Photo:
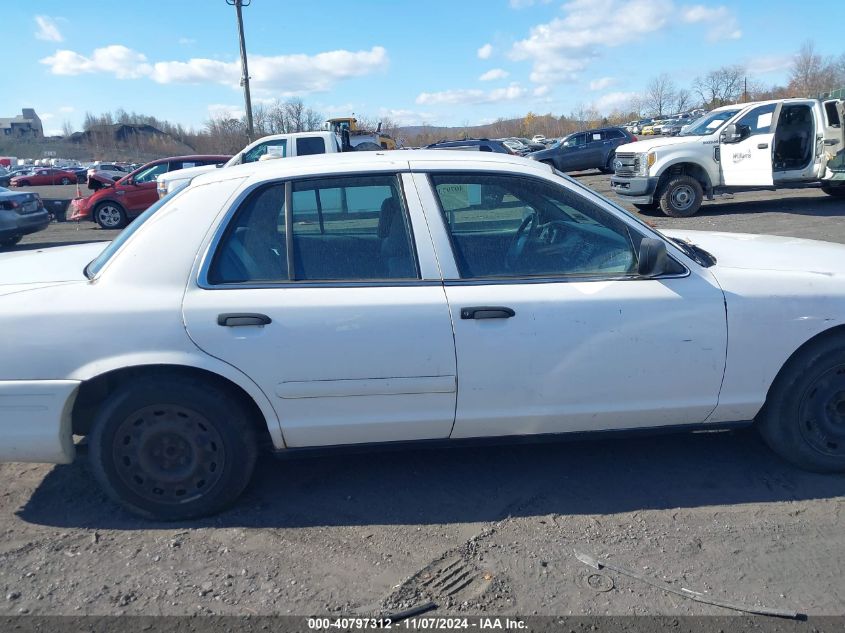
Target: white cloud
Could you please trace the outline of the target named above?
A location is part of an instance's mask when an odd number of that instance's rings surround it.
[[[607,88],[616,83],[616,79],[612,77],[603,77],[591,81],[588,88],[592,91],[598,91],[603,90]]]
[[[702,5],[694,5],[681,8],[681,20],[688,24],[709,24],[708,39],[712,41],[727,39],[740,39],[743,33],[738,27],[737,19],[731,11],[725,6],[709,7]]]
[[[503,79],[508,77],[509,73],[504,70],[499,68],[495,68],[488,71],[482,74],[479,78],[480,81],[489,81]]]
[[[573,80],[596,59],[606,54],[607,49],[618,48],[681,24],[700,24],[708,29],[708,40],[736,38],[741,36],[735,15],[726,7],[679,6],[672,0],[570,0],[561,7],[563,16],[531,28],[528,37],[516,42],[508,53],[512,60],[532,62],[531,81],[542,84]]]
[[[546,85],[541,85],[534,89],[532,93],[534,97],[543,97],[547,95],[550,91],[550,86]]]
[[[75,108],[72,106],[62,106],[59,108],[59,112],[66,113],[71,113],[75,111]]]
[[[432,120],[436,117],[431,113],[414,111],[405,109],[400,109],[380,108],[379,113],[379,118],[390,119],[401,126],[420,125]]]
[[[226,61],[204,58],[193,58],[186,61],[162,61],[150,63],[145,55],[120,45],[114,45],[94,50],[90,57],[68,50],[59,50],[54,55],[40,60],[56,75],[78,75],[88,73],[108,73],[120,79],[131,79],[146,77],[160,84],[183,83],[196,84],[217,83],[236,88],[240,87],[241,70],[239,61]],[[283,97],[328,90],[337,82],[348,78],[370,74],[385,69],[389,63],[386,50],[376,45],[370,51],[356,51],[336,50],[311,56],[303,54],[272,56],[253,55],[250,59],[251,85],[259,96],[271,94],[278,97]]]
[[[416,99],[416,103],[422,105],[487,104],[520,99],[526,96],[528,90],[514,83],[507,87],[486,91],[475,89],[457,89],[431,93],[421,93]]]
[[[133,79],[148,75],[152,69],[145,56],[122,45],[111,45],[106,47],[95,49],[92,55],[88,57],[70,50],[57,50],[54,55],[42,59],[41,63],[49,66],[52,73],[58,75],[77,75],[91,73],[107,73],[112,74],[119,79]]]
[[[43,114],[39,114],[39,118],[43,121],[46,120],[50,120],[54,118],[55,118],[55,114],[51,113],[41,113]]]
[[[549,4],[552,0],[509,0],[509,4],[510,8],[515,9],[521,9],[525,8],[530,7],[536,4]]]
[[[481,47],[477,50],[477,55],[479,59],[488,59],[492,56],[493,48],[491,44],[487,43]]]
[[[181,45],[191,45],[196,43],[196,39],[186,37],[182,37],[178,39],[178,43]]]
[[[637,93],[633,92],[611,92],[600,97],[595,101],[594,106],[600,113],[608,113],[618,109],[623,109],[629,106],[633,99],[637,98]]]
[[[224,118],[228,118],[241,119],[245,114],[244,106],[220,104],[212,104],[207,107],[209,117],[213,119]]]
[[[47,16],[37,15],[35,19],[38,29],[35,33],[35,37],[40,40],[56,42],[60,42],[64,39],[54,19]]]
[[[785,55],[764,55],[751,58],[747,60],[744,64],[747,70],[751,74],[766,74],[783,72],[792,66],[794,59],[792,55],[787,54]]]

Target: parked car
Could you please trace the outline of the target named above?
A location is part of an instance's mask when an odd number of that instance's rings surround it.
[[[69,205],[67,219],[71,221],[92,220],[105,229],[115,229],[124,227],[128,222],[142,213],[159,198],[156,188],[156,178],[163,173],[182,168],[187,164],[194,166],[225,163],[231,157],[227,155],[193,155],[187,156],[163,158],[148,163],[138,169],[114,182],[100,175],[100,172],[89,173],[89,188],[99,188],[89,197],[74,198]]]
[[[465,139],[453,141],[442,141],[428,145],[425,149],[442,149],[472,151],[478,151],[499,153],[516,154],[516,152],[509,147],[505,145],[502,141],[486,139]]]
[[[613,127],[585,131],[569,135],[560,142],[546,150],[530,153],[528,158],[549,164],[561,171],[577,171],[596,168],[605,173],[613,173],[613,159],[617,148],[621,145],[635,141],[638,139],[622,128]]]
[[[131,172],[125,166],[115,163],[95,163],[88,168],[86,174],[86,179],[97,173],[102,177],[107,177],[114,181],[124,177]]]
[[[536,143],[543,143],[546,141],[546,137],[543,135],[537,134],[539,135],[535,135],[532,137],[532,141]]]
[[[679,119],[674,119],[662,126],[661,131],[662,135],[667,136],[675,136],[679,135],[683,128],[692,122],[694,119],[686,118],[677,118]]]
[[[0,167],[0,187],[9,187],[12,176],[9,170],[3,167]]]
[[[29,172],[12,177],[10,183],[11,187],[25,187],[43,185],[68,185],[76,182],[76,173],[53,168],[36,168]]]
[[[549,139],[546,139],[542,142],[536,142],[527,138],[521,137],[513,137],[518,141],[519,141],[531,151],[538,151],[546,149],[549,146],[545,143],[549,143]]]
[[[155,519],[182,520],[213,513],[234,502],[251,478],[260,446],[290,454],[320,447],[466,440],[593,431],[716,430],[754,423],[773,450],[804,469],[827,472],[845,471],[840,406],[845,385],[845,246],[791,238],[688,231],[658,232],[587,188],[532,161],[508,155],[421,151],[341,154],[254,163],[204,174],[176,194],[162,199],[109,245],[91,243],[0,256],[0,273],[11,285],[0,290],[0,329],[4,334],[4,362],[0,367],[0,461],[70,463],[76,457],[73,436],[87,436],[89,468],[107,493],[133,512]],[[501,190],[496,202],[485,202],[484,187]]]
[[[26,235],[46,229],[50,222],[50,214],[45,208],[40,197],[37,193],[13,191],[0,186],[0,248],[7,248],[15,245]],[[6,283],[17,283],[12,280]]]
[[[530,152],[529,148],[520,141],[514,138],[509,138],[505,139],[496,139],[501,142],[509,149],[515,154],[522,156],[526,155]]]

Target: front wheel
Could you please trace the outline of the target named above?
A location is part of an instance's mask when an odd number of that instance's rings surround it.
[[[104,229],[116,229],[123,228],[127,222],[126,214],[121,205],[113,202],[104,202],[97,206],[94,212],[94,219],[99,226]]]
[[[611,153],[608,157],[605,165],[599,168],[599,171],[604,174],[610,174],[614,173],[614,169],[613,165],[615,154]]]
[[[773,384],[764,409],[758,416],[757,426],[766,443],[778,454],[799,467],[816,472],[845,472],[845,337],[821,339],[800,352],[788,362]]]
[[[666,183],[658,194],[658,201],[661,209],[666,216],[682,218],[694,216],[700,208],[703,198],[703,190],[700,183],[695,179],[689,176],[674,176]]]
[[[23,236],[16,236],[12,237],[6,238],[0,240],[0,248],[10,248],[18,244],[21,240]]]
[[[190,519],[217,513],[235,501],[250,481],[256,460],[257,447],[254,429],[243,409],[223,392],[195,380],[179,376],[143,378],[117,389],[106,401],[95,418],[90,439],[90,461],[94,475],[109,496],[135,514],[152,519],[170,521]]]

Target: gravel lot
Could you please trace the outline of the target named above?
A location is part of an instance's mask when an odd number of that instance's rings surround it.
[[[6,483],[0,497],[0,614],[268,614],[379,613],[434,599],[442,613],[726,615],[731,612],[668,594],[614,572],[595,572],[574,558],[573,547],[607,558],[619,565],[724,600],[791,609],[814,615],[845,615],[845,531],[845,477],[815,475],[796,470],[771,454],[751,431],[508,447],[420,451],[286,460],[264,459],[245,498],[231,511],[214,519],[177,525],[144,523],[122,512],[101,495],[82,461],[70,466],[3,464],[0,473]],[[845,203],[813,190],[739,194],[733,199],[709,203],[699,216],[685,220],[650,217],[658,226],[778,234],[845,242]],[[24,240],[20,248],[113,238],[114,233],[83,224],[60,223]],[[465,579],[450,590],[428,586],[426,580],[450,565]],[[601,192],[609,191],[608,176],[582,175],[579,180]]]

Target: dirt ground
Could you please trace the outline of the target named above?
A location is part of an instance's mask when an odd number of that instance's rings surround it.
[[[813,615],[845,615],[845,477],[809,474],[787,465],[765,448],[752,430],[547,444],[315,457],[291,460],[263,459],[250,490],[235,508],[217,518],[182,524],[157,524],[136,520],[103,498],[82,459],[70,466],[3,464],[0,471],[5,483],[0,497],[0,614],[378,614],[433,599],[441,613],[590,615],[613,614],[691,615],[732,613],[667,593],[612,571],[595,571],[574,558],[575,549],[599,556],[620,566],[720,600],[794,610]],[[748,193],[707,205],[700,215],[686,220],[651,218],[660,227],[682,227],[811,237],[845,243],[845,203],[814,190]],[[25,239],[19,249],[114,237],[90,224],[61,223]],[[580,175],[580,181],[605,194],[609,189],[608,176]]]

